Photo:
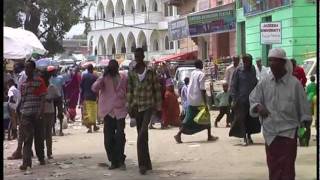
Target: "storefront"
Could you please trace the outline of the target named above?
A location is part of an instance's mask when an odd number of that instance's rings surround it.
[[[300,65],[303,60],[316,55],[316,5],[315,1],[307,0],[292,1],[288,0],[268,0],[260,1],[238,0],[237,3],[237,54],[249,53],[255,58],[261,57],[265,65],[268,64],[267,57],[268,52],[271,48],[280,47],[285,50],[289,58],[295,58]]]
[[[198,59],[209,59],[212,55],[210,47],[215,47],[216,49],[223,48],[223,44],[229,44],[229,38],[227,42],[223,42],[219,45],[215,42],[210,41],[213,34],[227,34],[231,32],[235,33],[236,27],[236,23],[235,12],[233,4],[217,8],[213,8],[200,12],[192,13],[181,19],[170,22],[168,26],[169,32],[169,36],[172,40],[176,40],[188,37],[191,37],[194,42],[198,45]],[[225,56],[230,55],[229,45]]]

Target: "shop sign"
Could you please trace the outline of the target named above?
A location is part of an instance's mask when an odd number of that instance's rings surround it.
[[[268,22],[266,23],[262,23],[260,24],[261,40],[261,44],[281,44],[282,37],[281,27],[281,22]]]
[[[177,40],[182,39],[188,37],[188,27],[186,18],[180,18],[182,19],[175,20],[168,23],[169,39],[172,40]]]
[[[212,33],[220,33],[234,31],[236,27],[236,22],[235,11],[233,10],[223,10],[219,11],[211,11],[188,16],[188,18],[189,32],[190,36],[197,36]]]

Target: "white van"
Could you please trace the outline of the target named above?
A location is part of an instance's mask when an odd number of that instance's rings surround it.
[[[307,81],[306,85],[308,85],[310,82],[310,78],[313,74],[314,75],[316,79],[317,78],[317,74],[316,76],[317,70],[317,66],[316,57],[315,57],[308,59],[304,60],[304,64],[303,62],[302,66],[304,70],[306,75]]]

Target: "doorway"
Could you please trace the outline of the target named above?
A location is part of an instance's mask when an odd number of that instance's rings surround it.
[[[269,66],[268,57],[269,50],[272,49],[272,44],[263,44],[262,47],[262,64],[266,66]],[[262,17],[262,22],[272,22],[272,16],[265,16],[267,17]]]
[[[217,56],[218,58],[223,57],[231,56],[230,55],[230,42],[229,33],[227,32],[225,33],[223,33],[217,34],[217,43],[218,47]]]

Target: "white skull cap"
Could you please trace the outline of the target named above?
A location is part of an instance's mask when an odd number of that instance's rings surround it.
[[[268,58],[272,57],[273,58],[277,58],[281,59],[288,60],[286,57],[286,52],[281,48],[274,48],[270,50],[268,56]]]

